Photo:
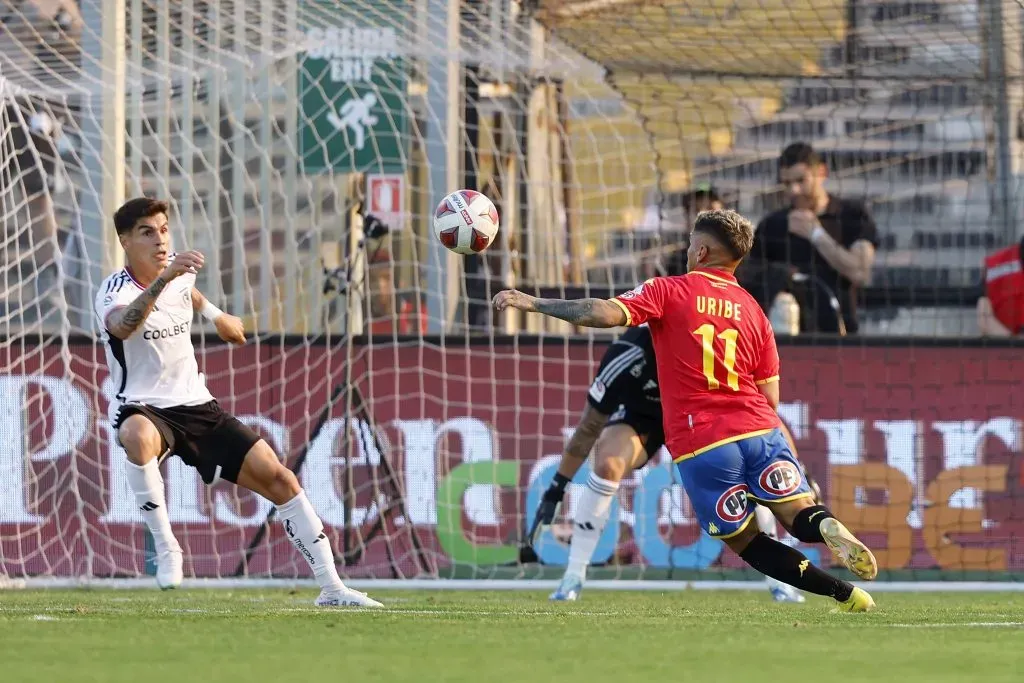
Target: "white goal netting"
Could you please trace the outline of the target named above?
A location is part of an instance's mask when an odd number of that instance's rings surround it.
[[[559,295],[608,294],[678,265],[687,191],[711,182],[727,202],[755,218],[777,205],[776,158],[787,141],[809,139],[827,157],[831,191],[867,200],[879,227],[874,286],[866,291],[863,333],[942,336],[949,344],[914,341],[784,346],[784,416],[834,508],[867,533],[889,576],[997,577],[1022,570],[1020,484],[1011,463],[1022,447],[1019,390],[1024,368],[1013,348],[975,348],[972,293],[985,252],[1019,238],[1018,145],[1020,94],[1019,7],[1003,2],[1002,48],[983,30],[992,9],[971,3],[858,2],[799,2],[332,0],[0,0],[0,564],[0,577],[132,577],[153,573],[150,543],[123,476],[121,453],[105,417],[110,391],[90,305],[100,279],[122,266],[110,214],[125,198],[145,194],[170,200],[175,243],[208,255],[197,285],[213,302],[246,321],[250,344],[229,350],[206,323],[196,322],[195,341],[209,386],[225,407],[261,432],[295,471],[331,534],[344,574],[359,577],[553,577],[565,562],[566,548],[545,537],[540,564],[520,564],[519,542],[577,416],[607,338],[532,318],[492,315],[487,301],[507,285]],[[742,563],[699,530],[665,456],[625,482],[594,560],[608,577],[737,577]],[[164,468],[172,524],[187,553],[186,575],[200,577],[303,577],[308,570],[273,522],[271,505],[225,484],[207,490],[194,472],[172,458]],[[465,259],[448,254],[429,234],[437,199],[462,186],[492,197],[502,218],[499,238],[485,255]]]

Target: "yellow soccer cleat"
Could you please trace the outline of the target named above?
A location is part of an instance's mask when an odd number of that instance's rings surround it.
[[[838,604],[832,611],[833,613],[846,612],[856,613],[872,611],[876,605],[872,598],[867,592],[860,588],[854,587],[850,597],[845,601]]]
[[[841,563],[860,578],[864,580],[872,580],[877,576],[878,570],[876,559],[868,548],[858,539],[840,522],[834,518],[828,518],[821,523],[819,528],[821,532],[825,543]]]

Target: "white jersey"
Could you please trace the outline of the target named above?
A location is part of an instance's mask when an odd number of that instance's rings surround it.
[[[111,422],[115,422],[117,412],[124,403],[139,403],[161,408],[202,404],[213,400],[199,371],[191,336],[191,328],[194,316],[191,294],[195,281],[195,274],[184,274],[168,283],[158,297],[154,308],[140,327],[125,340],[110,335],[106,328],[106,317],[112,310],[131,304],[144,290],[125,268],[103,280],[95,300],[95,312],[98,319],[108,367],[116,392],[108,410]]]

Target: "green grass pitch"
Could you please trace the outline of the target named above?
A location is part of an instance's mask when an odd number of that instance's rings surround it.
[[[803,605],[776,605],[765,592],[612,592],[590,590],[578,604],[550,604],[541,592],[373,592],[388,608],[380,611],[317,610],[310,605],[317,591],[304,588],[298,591],[246,589],[172,592],[101,590],[0,592],[0,679],[6,683],[29,681],[131,683],[259,681],[353,682],[438,681],[485,683],[631,681],[715,682],[760,681],[853,682],[1021,681],[1024,670],[1024,593],[875,594],[878,610],[867,615],[830,614],[831,602],[812,597]]]

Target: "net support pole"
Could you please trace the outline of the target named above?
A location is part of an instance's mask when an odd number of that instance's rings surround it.
[[[231,226],[230,241],[231,297],[233,312],[240,316],[248,307],[246,287],[248,280],[245,239],[247,213],[245,207],[247,179],[246,162],[248,125],[245,110],[247,85],[242,58],[247,40],[246,31],[246,3],[235,2],[230,17],[230,36],[232,48],[236,57],[227,61],[229,115],[231,127],[231,175],[230,188]],[[253,324],[257,331],[265,331],[258,316],[258,311],[253,311]],[[258,305],[258,292],[253,304]]]
[[[457,189],[460,176],[459,128],[462,105],[461,91],[460,44],[460,0],[425,0],[425,12],[420,15],[427,20],[427,48],[430,52],[427,68],[427,109],[428,113],[425,149],[429,171],[430,210],[448,193]],[[457,257],[432,237],[432,228],[428,224],[427,253],[425,273],[426,295],[429,334],[440,334],[447,330],[454,318],[461,282],[461,264]]]
[[[320,318],[307,312],[322,310],[314,306],[313,288],[305,284],[311,280],[302,280],[304,270],[313,271],[314,276],[319,275],[316,268],[301,269],[298,246],[299,232],[297,225],[298,164],[289,158],[283,171],[283,224],[285,235],[284,294],[284,329],[289,332],[314,333],[317,329],[314,321]],[[297,49],[289,49],[285,58],[284,106],[285,138],[290,146],[298,139],[298,81],[299,57]],[[297,27],[298,0],[287,0],[284,9],[285,34],[289,40],[300,40]]]
[[[82,5],[83,31],[81,44],[83,55],[83,90],[90,94],[83,96],[80,124],[82,133],[81,159],[87,182],[80,195],[81,224],[86,249],[90,256],[83,284],[83,301],[92,302],[97,287],[105,276],[122,265],[123,255],[112,226],[112,214],[124,200],[125,186],[126,98],[126,0],[104,0]],[[92,329],[92,305],[80,308],[78,324],[85,329]]]
[[[988,154],[992,155],[995,177],[992,195],[994,222],[1004,245],[1018,240],[1018,194],[1016,190],[1021,167],[1021,143],[1013,133],[1013,121],[1024,107],[1021,78],[1021,11],[1015,7],[1010,11],[1004,11],[1003,2],[983,3],[987,29],[982,34],[987,37],[988,81],[994,90],[992,96],[994,136],[990,136]]]
[[[530,278],[535,285],[564,285],[563,268],[565,257],[565,234],[561,156],[558,114],[557,87],[551,80],[537,76],[546,72],[548,33],[544,26],[529,18],[530,71],[534,79],[527,104],[526,168],[529,187],[528,195],[524,199],[528,206],[528,234],[527,249]],[[527,331],[537,333],[571,334],[573,329],[569,323],[539,316],[528,316],[526,320]]]
[[[143,136],[143,117],[139,114],[142,110],[143,94],[142,80],[143,8],[143,0],[130,0],[130,51],[127,55],[129,72],[127,77],[134,86],[130,88],[128,110],[132,115],[128,118],[129,132],[129,155],[127,173],[127,179],[131,184],[130,196],[140,196],[143,192],[142,184]]]
[[[193,199],[195,190],[194,184],[194,152],[196,148],[194,136],[195,109],[194,105],[195,83],[195,11],[194,0],[182,0],[181,6],[183,69],[180,77],[182,81],[181,92],[181,111],[179,131],[180,139],[180,164],[179,205],[178,209],[185,237],[185,245],[189,248],[199,248],[206,255],[209,251],[201,241],[197,229]],[[204,287],[204,282],[200,281],[199,287]]]
[[[258,179],[258,193],[261,209],[259,213],[259,244],[261,259],[259,274],[259,287],[258,306],[259,330],[269,330],[275,327],[279,330],[284,317],[281,304],[295,306],[294,302],[283,301],[272,294],[275,287],[275,253],[273,246],[273,233],[276,225],[281,225],[275,218],[275,206],[272,180],[273,132],[276,120],[273,104],[271,74],[269,64],[261,68],[257,83],[258,98],[266,98],[261,107],[258,130],[260,147],[269,159],[260,165]],[[260,0],[260,43],[265,59],[273,50],[274,3],[270,0]]]

